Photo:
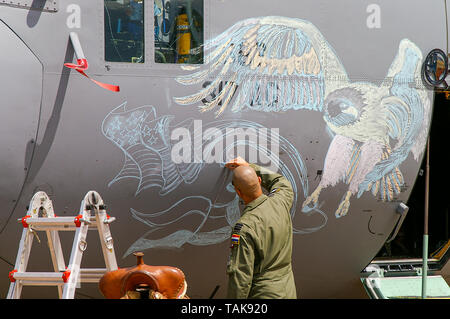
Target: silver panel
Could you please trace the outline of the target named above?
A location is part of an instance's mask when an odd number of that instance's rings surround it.
[[[16,1],[4,0],[0,0],[0,4],[8,6],[11,6],[19,8],[27,9],[40,10],[50,12],[57,12],[58,10],[58,1],[56,0],[26,0]]]
[[[42,66],[39,61],[17,35],[6,25],[0,19],[0,59],[2,63],[0,94],[1,98],[0,107],[0,116],[3,123],[0,127],[0,143],[1,147],[0,156],[0,200],[2,212],[0,223],[0,230],[3,229],[10,213],[15,207],[27,172],[35,140],[39,116],[42,90]]]

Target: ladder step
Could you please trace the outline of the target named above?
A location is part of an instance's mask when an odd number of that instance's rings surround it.
[[[102,277],[108,270],[105,268],[93,268],[91,269],[81,269],[80,272],[80,281],[83,283],[98,283]]]
[[[92,275],[100,275],[98,274],[104,275],[108,270],[105,268],[81,268],[80,271],[81,275],[89,276]]]
[[[64,284],[71,272],[15,272],[11,276],[15,280],[19,280],[24,285],[36,285],[49,286],[60,285]]]
[[[38,231],[51,230],[61,230],[72,231],[76,228],[80,226],[82,222],[87,222],[92,228],[96,228],[95,217],[91,217],[88,221],[81,218],[81,216],[54,217],[35,217],[25,216],[17,221],[22,223],[24,227],[33,227],[33,229]]]
[[[23,285],[44,285],[46,286],[61,285],[65,283],[70,275],[70,272],[12,272],[9,278],[13,278],[15,280],[20,280]],[[92,283],[99,282],[102,276],[107,272],[107,268],[93,268],[89,269],[83,268],[85,269],[80,269],[80,282],[88,283]]]

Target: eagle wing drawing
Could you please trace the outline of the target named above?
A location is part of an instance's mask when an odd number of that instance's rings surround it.
[[[248,109],[269,112],[304,109],[322,111],[324,99],[328,91],[336,89],[343,82],[348,83],[347,74],[333,50],[315,26],[309,22],[297,19],[278,17],[266,17],[245,20],[234,25],[204,45],[209,54],[206,58],[206,68],[195,73],[178,77],[176,81],[187,86],[211,80],[209,84],[197,93],[188,96],[175,98],[176,103],[183,105],[191,105],[201,101],[218,89],[222,82],[226,83],[212,100],[200,106],[201,111],[207,111],[217,108],[216,116],[221,115],[233,101],[231,111],[236,112]],[[331,73],[337,80],[325,86],[324,78]]]

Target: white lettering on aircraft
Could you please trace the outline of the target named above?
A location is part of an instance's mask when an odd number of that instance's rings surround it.
[[[70,4],[69,6],[68,4],[66,11],[69,15],[67,18],[66,23],[68,28],[71,29],[77,29],[81,28],[81,9],[79,5],[75,4]]]
[[[366,12],[370,15],[367,17],[366,24],[369,29],[380,29],[381,27],[381,9],[379,5],[377,4],[371,4],[367,6]]]

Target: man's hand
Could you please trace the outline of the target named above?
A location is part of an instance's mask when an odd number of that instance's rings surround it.
[[[239,166],[249,166],[249,163],[244,160],[243,158],[239,157],[238,157],[234,159],[225,164],[225,167],[230,168],[228,169],[233,170]]]

